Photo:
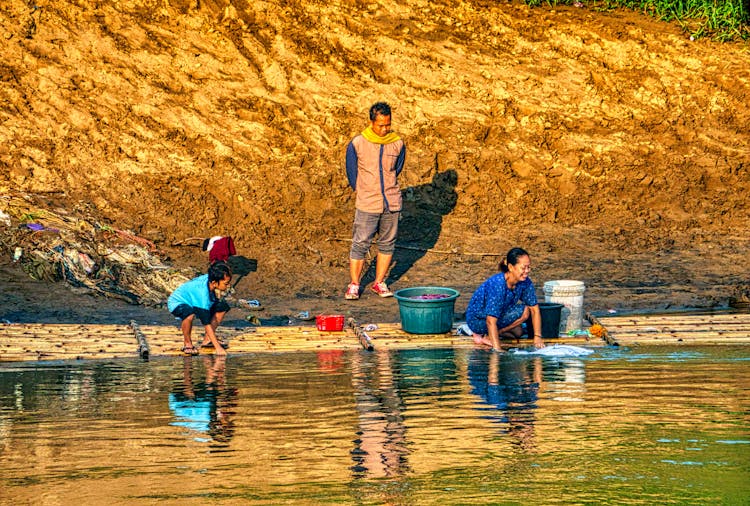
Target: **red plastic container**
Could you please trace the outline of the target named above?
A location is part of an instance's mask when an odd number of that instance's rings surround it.
[[[321,314],[316,316],[316,325],[318,330],[323,331],[342,331],[344,327],[344,315],[325,315]]]

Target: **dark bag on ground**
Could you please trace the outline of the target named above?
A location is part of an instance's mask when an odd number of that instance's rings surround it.
[[[227,262],[234,275],[244,276],[252,272],[256,272],[258,263],[256,259],[251,259],[241,255],[235,255],[228,258]]]

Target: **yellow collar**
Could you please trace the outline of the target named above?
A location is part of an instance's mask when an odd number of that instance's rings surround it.
[[[373,131],[371,126],[368,126],[362,133],[363,137],[370,142],[377,144],[389,144],[398,141],[400,138],[400,136],[394,132],[390,132],[385,136],[379,136]]]

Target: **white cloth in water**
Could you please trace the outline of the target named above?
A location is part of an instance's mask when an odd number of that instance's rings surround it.
[[[553,344],[555,345],[529,351],[525,350],[513,350],[513,353],[519,354],[538,355],[550,357],[575,357],[588,355],[594,352],[594,350],[571,345]]]

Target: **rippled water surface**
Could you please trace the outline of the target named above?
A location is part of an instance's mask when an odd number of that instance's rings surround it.
[[[218,359],[203,357],[152,360],[31,364],[0,364],[0,503],[7,504],[405,504],[749,504],[750,492],[750,347],[648,348],[601,348],[585,358],[552,359],[472,350],[419,350],[266,354]]]

